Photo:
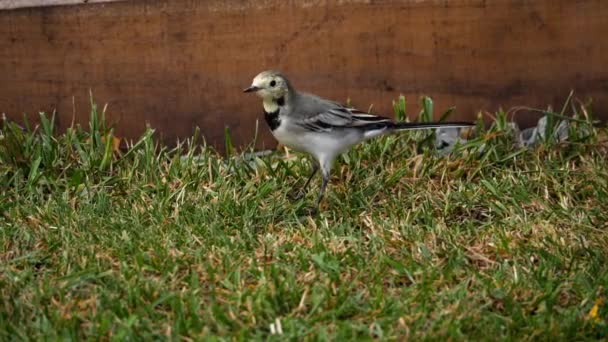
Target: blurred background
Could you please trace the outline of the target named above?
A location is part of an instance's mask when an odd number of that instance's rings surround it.
[[[402,94],[406,97],[409,117],[417,116],[421,95],[433,97],[436,117],[449,107],[456,107],[451,119],[475,119],[480,112],[520,106],[560,108],[572,89],[581,101],[593,100],[593,108],[597,115],[605,119],[608,112],[608,39],[608,2],[604,0],[540,0],[522,1],[500,0],[321,1],[303,0],[222,1],[150,0],[0,0],[0,112],[17,121],[22,121],[24,112],[35,123],[38,111],[56,112],[58,129],[63,130],[74,122],[85,124],[89,118],[90,92],[101,106],[108,104],[106,117],[115,127],[117,136],[136,139],[148,124],[156,129],[159,138],[168,145],[191,136],[196,126],[200,127],[207,141],[222,150],[225,128],[229,128],[234,144],[243,146],[253,140],[259,119],[258,148],[272,148],[276,143],[263,122],[260,101],[257,97],[241,93],[259,71],[272,68],[281,70],[288,75],[297,88],[342,102],[349,100],[356,107],[393,117],[392,101]],[[541,114],[519,110],[514,119],[523,127],[535,124]]]

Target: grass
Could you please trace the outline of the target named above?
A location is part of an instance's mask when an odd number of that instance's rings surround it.
[[[604,130],[592,128],[589,109],[584,106],[567,106],[573,129],[568,142],[545,141],[534,149],[515,148],[505,112],[498,112],[490,128],[478,127],[477,135],[446,158],[439,158],[422,133],[385,137],[357,147],[338,163],[319,217],[302,216],[300,211],[313,201],[319,186],[318,178],[306,199],[293,203],[286,197],[291,187],[303,184],[309,167],[303,159],[284,159],[275,154],[254,160],[256,168],[239,154],[225,159],[194,137],[171,150],[155,144],[152,129],[126,150],[116,151],[113,133],[93,104],[89,128],[72,127],[62,134],[56,134],[52,118],[42,115],[40,126],[24,130],[5,122],[0,141],[0,339],[136,339],[199,339],[217,337],[240,340],[269,339],[344,340],[348,339],[559,340],[602,339],[608,336],[608,172],[605,164],[608,148]]]

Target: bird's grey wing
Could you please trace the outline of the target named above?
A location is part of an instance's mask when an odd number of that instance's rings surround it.
[[[326,100],[313,95],[303,94],[294,108],[296,116],[299,120],[299,124],[303,127],[307,129],[319,132],[326,132],[340,128],[368,128],[382,123],[386,124],[391,122],[389,119],[360,111],[356,109],[345,107],[338,103]]]

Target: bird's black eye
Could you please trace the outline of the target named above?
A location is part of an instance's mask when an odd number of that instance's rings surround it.
[[[271,88],[272,87],[275,87],[276,83],[275,79],[274,81],[273,79],[270,83]]]

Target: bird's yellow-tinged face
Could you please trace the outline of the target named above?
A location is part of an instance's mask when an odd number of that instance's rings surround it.
[[[254,92],[266,101],[273,101],[281,98],[287,95],[290,88],[287,80],[279,71],[264,71],[258,74],[253,80],[251,86],[245,89],[244,92]]]

